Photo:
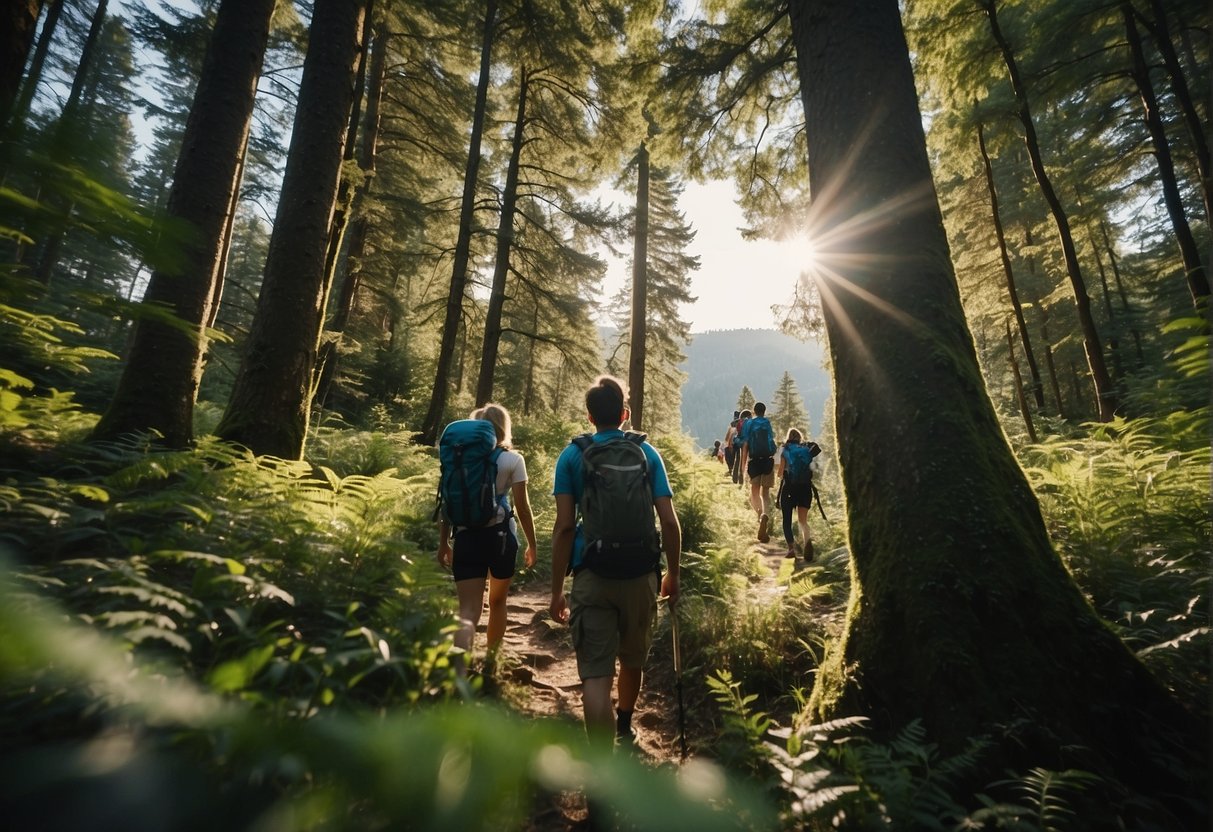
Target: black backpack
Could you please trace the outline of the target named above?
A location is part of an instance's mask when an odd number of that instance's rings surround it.
[[[643,433],[627,432],[622,436],[595,443],[589,433],[574,437],[572,441],[581,451],[583,487],[579,506],[584,544],[582,565],[601,577],[616,579],[635,578],[658,570],[660,557],[660,540],[655,521],[648,461],[642,445],[646,437]]]

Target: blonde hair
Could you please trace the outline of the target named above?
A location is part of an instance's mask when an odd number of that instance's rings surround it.
[[[512,422],[510,414],[503,406],[494,403],[490,403],[470,413],[469,418],[487,421],[493,425],[498,445],[508,448],[512,443]]]
[[[795,428],[789,428],[785,438],[785,444],[792,442],[798,443],[802,441],[803,437],[800,431]]]

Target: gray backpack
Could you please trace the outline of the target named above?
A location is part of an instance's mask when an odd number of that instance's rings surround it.
[[[660,542],[655,520],[648,461],[642,446],[646,434],[627,432],[623,436],[595,443],[589,433],[574,437],[572,441],[582,452],[583,489],[579,508],[585,545],[582,565],[601,577],[616,579],[634,578],[659,570]]]

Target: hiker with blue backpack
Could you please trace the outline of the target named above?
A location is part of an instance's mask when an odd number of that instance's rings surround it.
[[[632,717],[641,687],[643,669],[651,644],[658,592],[673,606],[678,598],[681,534],[668,477],[660,453],[639,434],[619,429],[629,416],[621,381],[604,375],[586,392],[585,403],[595,433],[574,437],[556,462],[553,491],[557,511],[552,538],[551,615],[555,621],[569,624],[583,687],[583,711],[588,736],[598,742],[614,736],[622,745],[635,744]],[[617,700],[612,714],[612,689],[618,660]],[[565,576],[570,568],[573,576],[571,589],[566,599]],[[666,573],[660,577],[662,550],[666,557]]]
[[[527,489],[527,474],[524,458],[511,448],[512,426],[509,412],[499,405],[490,404],[447,426],[438,442],[441,467],[438,508],[441,512],[440,541],[437,556],[439,563],[453,572],[459,608],[459,627],[453,643],[464,652],[455,658],[457,671],[464,676],[483,608],[487,578],[489,613],[486,636],[488,653],[492,655],[502,642],[506,627],[508,591],[515,571],[519,545],[516,526],[520,524],[527,541],[523,562],[528,569],[536,562],[536,538]],[[449,537],[453,529],[453,547]]]
[[[775,483],[774,460],[776,449],[772,426],[766,415],[766,405],[762,402],[756,402],[753,407],[753,417],[747,420],[742,431],[742,461],[751,484],[750,503],[756,513],[758,521],[757,541],[764,543],[769,541],[769,520],[770,492]]]
[[[793,539],[792,514],[795,509],[802,542],[801,552],[806,562],[814,560],[814,551],[809,532],[807,516],[816,490],[813,480],[820,448],[815,442],[805,442],[799,429],[791,428],[787,432],[779,457],[778,473],[780,478],[780,486],[777,496],[777,503],[781,508],[783,520],[783,532],[787,547],[786,558],[796,559],[798,552]],[[818,503],[820,509],[820,497]]]

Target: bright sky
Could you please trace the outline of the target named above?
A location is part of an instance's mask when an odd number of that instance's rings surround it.
[[[733,183],[716,181],[703,184],[688,182],[678,205],[697,234],[689,252],[700,257],[700,269],[692,274],[692,292],[699,300],[683,311],[684,317],[691,322],[691,332],[746,328],[775,328],[775,320],[770,308],[772,304],[785,304],[792,296],[797,279],[807,265],[803,248],[791,243],[743,240],[738,230],[746,224],[736,204]],[[609,298],[631,279],[630,259],[610,262],[603,296]]]

